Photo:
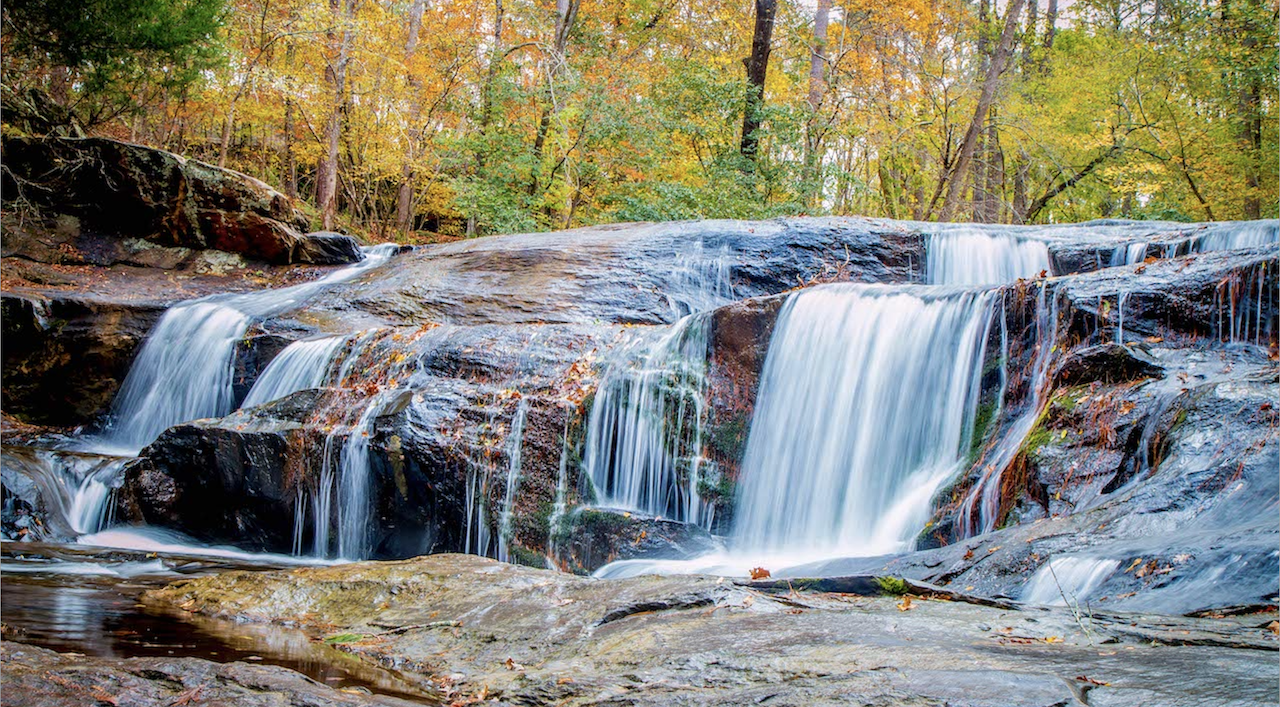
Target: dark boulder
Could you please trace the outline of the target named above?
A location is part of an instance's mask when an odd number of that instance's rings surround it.
[[[1108,383],[1117,383],[1161,376],[1164,368],[1157,361],[1136,347],[1129,347],[1114,343],[1106,343],[1074,350],[1067,354],[1056,370],[1055,376],[1059,384],[1068,386],[1097,381]]]
[[[715,550],[719,546],[707,532],[696,526],[630,512],[602,508],[582,507],[572,513],[557,531],[556,546],[556,559],[564,569],[581,574],[589,573],[613,561],[632,559],[677,560],[689,559]]]
[[[103,138],[8,138],[3,142],[6,168],[3,181],[4,205],[10,217],[26,216],[46,226],[29,230],[33,237],[6,244],[5,254],[41,259],[52,256],[38,247],[43,233],[51,231],[62,233],[61,252],[102,249],[102,240],[135,238],[169,248],[212,249],[240,254],[246,258],[276,264],[292,263],[308,220],[292,206],[288,198],[265,184],[244,174],[187,159],[168,152]]]
[[[5,412],[24,422],[46,425],[69,426],[85,424],[107,408],[127,373],[136,350],[165,309],[157,303],[126,304],[79,296],[30,297],[4,293],[0,295],[0,324],[4,337],[2,378]]]
[[[332,232],[314,232],[305,235],[300,240],[294,254],[294,262],[321,265],[342,265],[358,262],[364,258],[357,242],[352,237]]]

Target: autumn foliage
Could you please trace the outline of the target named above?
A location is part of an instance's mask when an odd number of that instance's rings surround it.
[[[31,28],[33,0],[6,4],[4,74],[7,133],[31,132],[39,122],[13,120],[15,99],[40,94],[86,131],[158,146],[249,173],[285,190],[321,224],[380,239],[427,240],[618,221],[833,213],[903,218],[1022,222],[1072,221],[1098,217],[1205,219],[1275,217],[1277,204],[1276,4],[1252,0],[1078,0],[844,2],[605,0],[227,0],[217,27],[192,39],[201,51],[184,53],[182,82],[161,66],[171,54],[145,57],[148,69],[103,76],[103,62],[83,62],[55,49],[64,35],[46,22]],[[745,67],[762,5],[774,12],[762,97],[755,97]],[[211,0],[148,0],[142,7],[170,13]],[[741,134],[749,103],[753,111],[751,141]],[[103,109],[107,87],[118,100]]]

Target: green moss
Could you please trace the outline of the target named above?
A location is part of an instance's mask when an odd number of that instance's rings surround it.
[[[533,550],[528,549],[518,544],[511,544],[509,547],[509,556],[512,563],[530,567],[541,568],[546,567],[546,559],[543,554]]]
[[[324,639],[324,643],[331,645],[351,643],[361,640],[364,636],[360,634],[350,633],[343,633],[330,636]]]
[[[905,581],[901,578],[889,576],[875,577],[875,582],[883,594],[894,596],[901,596],[908,593],[908,587]]]
[[[975,416],[968,455],[968,465],[972,466],[978,459],[994,420],[997,406],[994,400],[980,403]]]

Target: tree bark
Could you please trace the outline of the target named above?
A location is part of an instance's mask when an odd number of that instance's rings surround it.
[[[534,160],[528,192],[531,197],[537,194],[541,186],[542,163],[545,149],[545,143],[548,136],[551,122],[558,109],[554,92],[555,82],[562,72],[566,56],[567,41],[576,19],[580,0],[557,0],[555,34],[544,100],[536,133],[533,151]]]
[[[1040,212],[1053,198],[1072,187],[1087,176],[1108,159],[1121,151],[1122,147],[1117,143],[1095,157],[1081,169],[1065,180],[1053,186],[1030,205],[1025,219],[1028,223],[1033,222]]]
[[[805,199],[810,207],[818,206],[822,198],[821,168],[822,158],[822,131],[818,124],[818,113],[826,93],[826,53],[831,0],[818,0],[814,18],[814,40],[811,48],[808,101],[810,113],[806,126],[804,163],[802,179],[806,193]]]
[[[421,130],[418,124],[421,119],[421,82],[411,68],[407,68],[407,80],[411,94],[409,99],[410,109],[404,161],[401,172],[401,181],[397,195],[396,226],[401,233],[414,230],[413,198],[414,194],[414,166],[421,137]],[[407,67],[415,52],[418,44],[426,0],[413,0],[408,17],[408,34],[405,47],[404,58]]]
[[[325,36],[330,53],[325,69],[324,78],[333,98],[324,128],[322,140],[323,151],[317,167],[316,199],[324,230],[331,230],[335,227],[338,178],[338,165],[343,107],[345,102],[346,76],[350,60],[350,47],[353,37],[352,21],[357,0],[330,0],[329,5],[333,27]]]
[[[974,115],[962,142],[958,157],[951,170],[947,193],[938,220],[946,221],[951,219],[959,203],[965,174],[971,161],[978,138],[984,127],[988,111],[994,99],[999,78],[1005,69],[1012,51],[1019,17],[1027,0],[1011,0],[1007,12],[1005,25],[988,69]]]
[[[758,131],[762,123],[764,99],[764,87],[771,48],[772,35],[777,11],[777,0],[755,0],[755,18],[752,45],[750,56],[744,60],[747,80],[747,89],[741,138],[740,151],[742,156],[753,163],[756,159],[759,145]]]
[[[1045,21],[1045,27],[1043,45],[1046,51],[1052,50],[1055,38],[1056,27],[1056,23],[1058,15],[1058,0],[1048,0]]]

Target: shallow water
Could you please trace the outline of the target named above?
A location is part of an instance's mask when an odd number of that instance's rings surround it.
[[[193,657],[219,662],[243,661],[283,666],[334,688],[354,688],[429,704],[438,704],[400,674],[378,667],[308,637],[303,631],[278,626],[245,624],[193,615],[171,608],[141,603],[138,597],[145,591],[184,577],[228,568],[223,561],[203,563],[197,559],[106,551],[87,555],[74,546],[40,546],[38,556],[27,555],[22,544],[4,543],[0,566],[0,619],[4,638],[63,652],[71,652],[100,657]]]

